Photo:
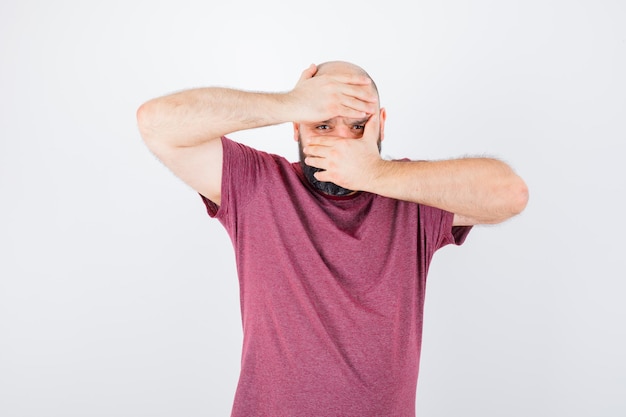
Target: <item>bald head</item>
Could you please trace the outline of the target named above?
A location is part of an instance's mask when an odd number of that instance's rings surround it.
[[[317,71],[315,75],[330,74],[354,74],[363,75],[367,77],[371,80],[373,87],[378,96],[378,90],[376,85],[374,81],[368,73],[364,69],[359,66],[349,62],[345,61],[327,61],[317,65]]]

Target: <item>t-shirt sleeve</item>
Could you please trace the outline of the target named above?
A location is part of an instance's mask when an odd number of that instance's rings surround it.
[[[420,209],[419,220],[420,231],[422,238],[422,247],[427,247],[430,257],[438,249],[449,244],[462,245],[473,226],[453,226],[454,214],[444,210],[429,206],[419,205]],[[406,157],[401,159],[396,159],[396,161],[408,162],[412,160]]]
[[[222,137],[223,157],[221,188],[221,204],[218,205],[204,196],[200,195],[206,207],[208,215],[218,219],[223,223],[227,223],[235,217],[236,210],[244,207],[259,189],[258,184],[261,180],[259,174],[260,168],[263,164],[263,153],[247,146],[231,140],[226,137]]]
[[[419,205],[418,224],[418,261],[419,275],[424,284],[425,284],[430,264],[434,254],[437,250],[449,244],[461,245],[464,241],[472,227],[470,226],[453,226],[454,215],[450,212],[433,207],[423,205]]]
[[[420,208],[420,227],[424,246],[429,248],[430,256],[437,250],[449,244],[462,245],[473,226],[453,226],[454,214],[450,212],[436,208],[422,205]]]

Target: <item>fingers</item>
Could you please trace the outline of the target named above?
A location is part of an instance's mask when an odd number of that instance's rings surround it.
[[[315,152],[324,152],[321,148],[330,146],[337,141],[344,139],[343,137],[326,135],[328,136],[320,135],[308,137],[308,144],[303,148],[303,152],[307,155],[313,155],[320,156],[320,154]]]
[[[363,85],[343,84],[341,87],[341,91],[342,97],[341,104],[344,108],[345,112],[341,116],[352,118],[361,118],[375,113],[378,108],[378,97],[373,88],[369,85]]]
[[[379,139],[383,139],[380,136],[380,117],[379,113],[373,113],[365,124],[363,136],[363,140],[364,139],[371,142],[377,143]]]
[[[336,80],[342,83],[347,84],[359,86],[366,86],[371,85],[372,82],[370,78],[364,75],[354,74],[333,74],[332,77]]]
[[[370,83],[352,83],[339,80],[335,80],[343,85],[343,90],[345,94],[350,95],[365,101],[373,102],[377,101],[377,96],[373,87],[371,87]]]
[[[306,164],[317,168],[326,168],[320,165],[327,160],[327,155],[328,149],[324,149],[327,147],[317,146],[309,147],[305,152],[304,150],[305,162]]]
[[[364,75],[344,73],[318,74],[318,67],[312,63],[308,68],[303,71],[298,82],[290,94],[300,114],[293,119],[300,122],[311,122],[331,119],[335,117],[362,119],[375,112],[378,105],[378,96],[370,78]]]
[[[348,82],[349,81],[349,77],[343,80],[335,79],[335,81],[339,83],[339,87],[340,91],[344,96],[351,97],[363,102],[376,104],[378,100],[378,97],[375,91],[371,86],[370,83],[356,84]]]
[[[348,118],[359,119],[367,117],[369,115],[374,114],[377,110],[377,106],[376,102],[364,101],[358,98],[347,96],[349,97],[344,97],[341,103],[342,107],[340,116]]]
[[[303,148],[303,152],[306,157],[317,158],[322,158],[327,156],[326,154],[329,149],[328,143],[328,139],[323,137],[316,137],[311,139],[311,141],[308,145]]]
[[[310,166],[323,169],[327,168],[325,164],[330,153],[333,144],[338,138],[318,136],[310,139],[310,143],[303,148],[303,152],[305,156],[305,163]]]

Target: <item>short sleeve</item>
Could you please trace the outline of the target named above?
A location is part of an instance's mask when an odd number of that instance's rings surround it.
[[[222,137],[223,155],[223,160],[221,186],[221,204],[219,205],[201,195],[209,216],[217,218],[223,223],[227,223],[234,218],[237,208],[244,208],[258,190],[258,183],[260,179],[259,173],[263,158],[263,153],[247,146],[231,140],[226,137]]]
[[[450,212],[433,207],[420,205],[420,230],[422,237],[422,243],[427,249],[427,253],[430,257],[437,250],[449,244],[462,245],[473,226],[453,226],[454,214]]]

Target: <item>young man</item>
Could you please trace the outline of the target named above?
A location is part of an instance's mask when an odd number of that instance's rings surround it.
[[[214,87],[189,90],[149,101],[138,109],[139,128],[148,147],[162,162],[201,195],[210,216],[222,222],[234,245],[239,276],[244,338],[241,371],[232,416],[414,416],[426,278],[433,252],[449,243],[461,244],[474,224],[499,223],[523,211],[528,197],[526,185],[506,164],[492,158],[470,158],[431,162],[381,159],[380,152],[387,112],[380,108],[377,87],[363,69],[349,62],[335,61],[311,66],[303,72],[296,86],[287,93],[261,93]],[[293,121],[294,135],[300,150],[300,162],[293,162],[237,143],[225,137],[232,132]]]

